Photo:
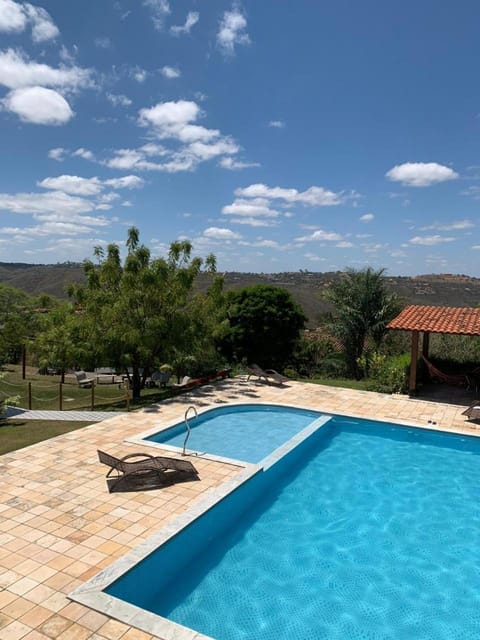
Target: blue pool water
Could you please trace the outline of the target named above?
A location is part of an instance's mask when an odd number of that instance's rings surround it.
[[[245,405],[229,406],[211,410],[189,420],[191,432],[187,445],[188,449],[254,463],[260,461],[323,414],[314,411],[271,405]],[[183,422],[174,427],[145,438],[150,441],[182,447],[187,433]]]
[[[335,417],[287,459],[258,474],[162,548],[156,551],[106,589],[111,594],[219,640],[477,640],[480,636],[480,439]]]

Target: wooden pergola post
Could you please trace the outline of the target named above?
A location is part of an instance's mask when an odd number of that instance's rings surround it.
[[[428,359],[429,351],[429,339],[430,333],[428,332],[423,332],[422,349],[422,353],[424,357]]]
[[[419,335],[419,331],[412,331],[411,354],[410,372],[409,383],[409,395],[415,395],[416,391],[416,383],[417,365],[418,357]]]

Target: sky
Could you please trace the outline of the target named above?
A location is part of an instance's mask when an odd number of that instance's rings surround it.
[[[139,227],[141,240],[157,256],[165,256],[172,241],[190,239],[196,255],[216,254],[219,271],[272,272],[384,268],[388,275],[451,273],[480,277],[480,85],[478,81],[480,5],[477,0],[460,0],[456,3],[421,0],[394,3],[377,0],[276,1],[172,0],[40,0],[39,5],[13,0],[0,0],[0,262],[53,263],[91,259],[94,247],[114,242],[124,247],[129,226]]]

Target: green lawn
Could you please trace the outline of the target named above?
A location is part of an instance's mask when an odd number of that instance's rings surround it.
[[[368,380],[364,379],[360,380],[351,379],[347,378],[332,378],[316,377],[309,379],[299,379],[299,381],[302,381],[316,384],[320,384],[328,386],[346,388],[360,390],[368,390],[367,387]]]
[[[0,382],[0,399],[13,396],[18,396],[18,406],[28,409],[28,383],[31,383],[32,410],[60,410],[60,376],[53,376],[39,375],[34,368],[28,368],[26,380],[22,380],[21,369],[20,365],[5,365],[3,372],[7,374]],[[94,386],[93,409],[107,411],[126,411],[126,398],[125,389],[117,384],[102,384]],[[66,383],[62,385],[62,410],[84,409],[88,410],[92,408],[92,388],[81,388],[67,377]],[[154,388],[142,390],[142,396],[140,401],[130,404],[131,409],[137,408],[157,402],[171,395],[171,390]]]
[[[4,454],[71,431],[82,428],[91,424],[90,422],[70,421],[47,421],[33,420],[29,421],[23,420],[0,420],[0,455]]]

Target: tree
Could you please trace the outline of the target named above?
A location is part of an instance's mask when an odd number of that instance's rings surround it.
[[[128,231],[127,246],[128,253],[122,265],[119,246],[111,243],[106,250],[96,246],[94,253],[98,263],[87,260],[83,263],[87,284],[72,286],[69,292],[76,300],[82,325],[82,332],[96,362],[103,365],[108,364],[124,369],[128,374],[134,398],[138,398],[146,378],[159,358],[165,357],[172,345],[185,345],[188,337],[188,321],[192,287],[204,264],[208,271],[215,272],[215,258],[211,255],[204,261],[197,257],[191,258],[192,246],[188,241],[175,242],[171,244],[167,259],[152,259],[148,248],[140,244],[138,228],[133,227]]]
[[[49,310],[40,320],[40,330],[33,344],[33,349],[39,358],[40,368],[57,367],[61,370],[61,382],[65,383],[65,371],[75,365],[82,356],[82,341],[79,336],[80,329],[78,317],[71,303],[63,303]]]
[[[364,355],[367,340],[371,339],[377,349],[380,345],[386,333],[386,324],[397,315],[401,305],[398,297],[387,290],[384,275],[384,269],[374,270],[369,267],[362,270],[348,269],[339,281],[332,284],[326,293],[326,297],[335,307],[333,322],[330,328],[331,332],[340,338],[344,347],[347,366],[350,374],[358,378],[361,374],[358,360]]]
[[[35,333],[36,320],[36,316],[34,312],[35,300],[22,291],[6,285],[0,285],[0,360],[15,362],[18,360],[26,342]]]
[[[245,359],[249,363],[258,362],[261,366],[283,369],[292,355],[306,319],[301,308],[284,289],[268,285],[257,285],[226,293],[226,312],[228,323],[224,329],[224,334],[220,342],[223,353],[231,360],[241,361]]]

